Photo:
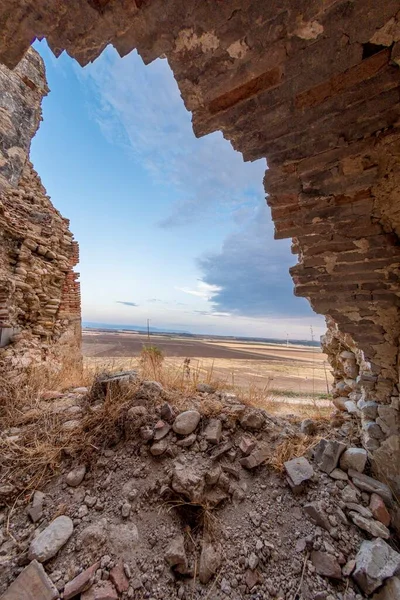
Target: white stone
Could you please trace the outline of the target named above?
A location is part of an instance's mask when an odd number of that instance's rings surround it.
[[[63,515],[58,517],[35,538],[30,544],[28,556],[31,561],[35,559],[40,562],[44,562],[55,556],[62,546],[66,543],[73,533],[73,521],[67,516]]]
[[[365,594],[369,595],[377,589],[387,579],[391,577],[399,571],[400,567],[400,554],[391,548],[386,542],[378,538],[372,541],[364,541],[361,545],[360,549],[356,557],[356,568],[352,576]]]
[[[195,410],[189,410],[179,414],[175,420],[173,426],[173,430],[177,433],[181,435],[187,435],[193,432],[199,424],[201,416],[199,412]]]
[[[388,539],[390,538],[390,532],[386,526],[379,522],[372,519],[365,518],[357,512],[350,511],[349,515],[353,522],[360,528],[368,532],[372,536],[377,538]]]
[[[361,448],[348,448],[342,455],[340,459],[340,468],[344,471],[348,471],[348,469],[352,469],[361,473],[364,471],[367,460],[367,453],[365,449]]]
[[[79,486],[82,482],[85,476],[86,472],[86,466],[84,465],[79,465],[73,469],[67,474],[66,478],[66,482],[69,486],[74,487],[75,487]]]

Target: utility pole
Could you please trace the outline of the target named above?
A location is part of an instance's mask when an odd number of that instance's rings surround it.
[[[149,325],[150,319],[147,319],[147,333],[148,341],[150,341],[150,329]]]
[[[312,379],[313,391],[313,397],[315,397],[315,368],[314,345],[314,336],[313,327],[314,326],[310,325],[311,338],[312,342],[312,375],[313,381]]]

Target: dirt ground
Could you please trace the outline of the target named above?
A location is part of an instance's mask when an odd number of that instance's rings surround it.
[[[89,364],[112,361],[114,367],[116,363],[123,368],[133,368],[144,345],[155,345],[161,349],[166,359],[166,363],[177,367],[182,364],[185,358],[190,358],[190,368],[206,376],[211,376],[229,385],[242,387],[255,386],[282,395],[305,397],[312,395],[326,394],[332,379],[326,355],[318,348],[297,345],[273,344],[227,340],[217,340],[204,338],[190,339],[177,336],[164,336],[150,335],[150,343],[146,335],[127,332],[99,332],[84,330],[83,335],[83,353]]]

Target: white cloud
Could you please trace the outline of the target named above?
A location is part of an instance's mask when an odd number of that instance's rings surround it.
[[[159,59],[145,67],[136,51],[121,59],[112,48],[108,48],[93,64],[78,72],[93,92],[92,96],[97,100],[96,105],[91,107],[102,130],[109,140],[122,146],[138,158],[155,179],[175,190],[176,198],[169,215],[161,224],[165,226],[181,225],[201,219],[226,220],[227,216],[232,217],[245,206],[263,202],[262,181],[265,169],[265,161],[244,164],[241,154],[235,152],[219,131],[197,140],[192,130],[190,113],[186,111],[176,83],[167,61]]]
[[[186,287],[176,287],[176,289],[190,295],[196,296],[202,298],[206,300],[211,300],[216,293],[220,291],[220,287],[216,285],[212,285],[200,280],[199,280],[195,289],[191,289]]]

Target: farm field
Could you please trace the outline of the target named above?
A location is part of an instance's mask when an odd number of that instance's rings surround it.
[[[190,359],[190,369],[200,375],[202,380],[212,377],[229,386],[245,388],[251,386],[269,390],[274,394],[282,398],[290,398],[292,402],[301,402],[308,397],[316,398],[327,394],[327,388],[332,379],[327,358],[318,347],[303,346],[299,345],[271,344],[260,342],[202,337],[188,338],[175,335],[150,335],[150,341],[145,334],[131,332],[83,330],[83,353],[87,364],[103,366],[109,364],[115,367],[134,369],[143,346],[155,345],[163,352],[166,364],[178,368],[183,365],[184,359]]]

